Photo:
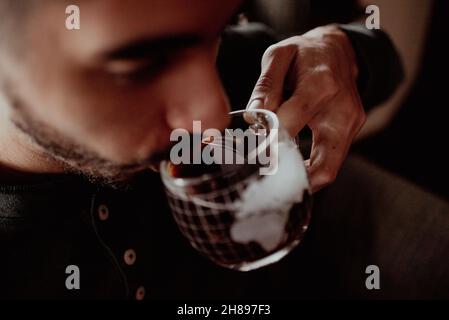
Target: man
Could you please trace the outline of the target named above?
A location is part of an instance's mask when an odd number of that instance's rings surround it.
[[[192,130],[192,121],[201,120],[203,128],[225,128],[230,107],[215,66],[223,28],[242,3],[238,0],[222,2],[197,0],[133,1],[122,2],[117,0],[75,1],[81,10],[81,30],[72,31],[65,28],[66,1],[2,1],[0,5],[1,37],[0,77],[3,100],[0,110],[0,208],[1,296],[43,298],[123,298],[207,296],[243,295],[263,286],[276,286],[280,272],[267,270],[247,276],[219,269],[195,255],[180,238],[169,217],[158,176],[149,170],[168,151],[170,131],[180,128]],[[358,32],[351,27],[331,25],[312,30],[300,37],[289,38],[270,47],[263,56],[261,73],[247,107],[266,108],[277,112],[285,127],[294,135],[307,125],[312,131],[314,139],[308,168],[314,193],[335,180],[353,139],[363,125],[365,116],[358,90],[377,88],[376,97],[386,97],[398,83],[401,74],[393,68],[391,85],[385,88],[366,81],[369,59],[363,59],[363,43],[371,43],[376,49],[377,59],[399,65],[391,44],[382,33]],[[70,280],[71,270],[79,271],[80,281]],[[214,286],[208,287],[207,279],[217,279]],[[268,273],[272,278],[268,283],[261,283]]]

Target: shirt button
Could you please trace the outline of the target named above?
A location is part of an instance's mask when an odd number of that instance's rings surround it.
[[[126,264],[130,266],[134,264],[136,260],[136,252],[132,249],[128,249],[130,250],[126,250],[124,254],[124,260]]]
[[[136,294],[136,300],[140,300],[139,301],[144,299],[146,291],[145,293],[145,287],[141,286],[137,289]]]
[[[109,217],[109,210],[107,206],[105,205],[100,205],[98,208],[98,215],[100,220],[103,221],[107,220]]]

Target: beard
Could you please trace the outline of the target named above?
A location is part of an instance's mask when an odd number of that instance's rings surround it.
[[[72,173],[85,176],[91,182],[97,184],[106,185],[118,189],[128,188],[127,187],[136,175],[144,171],[148,171],[152,168],[156,167],[161,161],[168,158],[169,152],[169,148],[161,152],[155,153],[144,159],[140,159],[134,162],[126,164],[117,164],[100,156],[86,147],[66,137],[56,130],[32,117],[21,103],[19,99],[13,99],[10,104],[14,112],[13,116],[11,120],[17,129],[31,139],[32,143],[36,145],[49,157],[63,167],[66,173]]]

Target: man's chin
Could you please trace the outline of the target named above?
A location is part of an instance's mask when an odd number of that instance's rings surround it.
[[[67,172],[77,173],[86,177],[91,182],[104,185],[115,186],[127,185],[137,176],[145,172],[157,172],[161,162],[169,158],[170,153],[170,149],[168,148],[161,152],[154,153],[145,159],[141,159],[127,164],[121,164],[115,163],[107,159],[102,158],[92,153],[86,152],[85,150],[74,152],[67,152],[67,149],[56,149],[53,147],[45,150],[48,155],[63,165]]]
[[[123,172],[111,175],[112,174],[108,174],[97,172],[85,172],[83,173],[91,183],[114,188],[115,189],[126,189],[130,187],[135,179],[140,175],[146,172],[154,172],[149,169],[142,169],[142,170],[131,172]]]
[[[135,178],[142,174],[155,171],[149,166],[132,168],[128,169],[124,169],[119,167],[113,167],[109,166],[105,167],[90,167],[84,166],[82,167],[78,165],[65,162],[64,165],[66,172],[83,176],[91,183],[114,188],[119,189],[127,188],[131,185]]]

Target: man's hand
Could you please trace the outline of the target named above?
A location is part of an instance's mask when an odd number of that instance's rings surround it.
[[[313,142],[310,160],[306,162],[310,176],[313,193],[334,181],[351,145],[353,140],[365,122],[365,115],[358,92],[356,82],[358,71],[355,55],[350,42],[345,33],[335,26],[331,25],[315,29],[303,35],[287,39],[268,48],[262,59],[262,71],[247,108],[262,108],[271,110],[277,113],[283,125],[291,135],[296,136],[306,125],[313,131]],[[290,95],[285,99],[286,91]]]

